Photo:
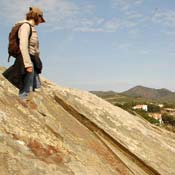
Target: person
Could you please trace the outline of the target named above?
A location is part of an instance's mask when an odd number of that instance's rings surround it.
[[[37,89],[41,87],[41,84],[39,76],[42,70],[42,63],[40,59],[39,43],[37,31],[35,27],[39,25],[40,24],[45,22],[45,20],[43,17],[43,11],[40,9],[36,7],[29,7],[29,11],[26,15],[26,19],[17,23],[22,23],[18,31],[19,45],[19,46],[21,54],[17,57],[12,68],[7,71],[7,77],[13,81],[16,87],[18,87],[19,91],[19,95],[20,99],[27,99],[31,91],[35,91]]]

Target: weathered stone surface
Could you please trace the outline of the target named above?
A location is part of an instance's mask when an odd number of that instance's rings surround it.
[[[174,134],[152,125],[140,118],[132,115],[123,110],[108,103],[92,94],[85,91],[61,87],[43,78],[42,79],[43,86],[40,91],[32,94],[32,99],[28,102],[24,104],[18,99],[18,92],[0,73],[0,163],[0,171],[2,175],[66,175],[137,175],[149,175],[153,174],[170,175],[175,175],[175,136]],[[1,73],[5,68],[0,68]]]

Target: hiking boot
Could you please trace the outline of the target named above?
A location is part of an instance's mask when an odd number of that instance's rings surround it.
[[[18,98],[17,101],[23,106],[27,108],[28,107],[25,99]]]
[[[32,109],[37,109],[37,104],[32,100],[27,99],[26,102],[27,106]]]

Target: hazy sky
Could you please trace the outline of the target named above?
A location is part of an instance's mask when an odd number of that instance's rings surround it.
[[[108,90],[123,91],[136,85],[141,85],[154,88],[166,88],[175,91],[175,0],[24,0],[1,0],[0,3],[0,58],[0,65],[8,67],[13,63],[13,59],[7,64],[7,48],[8,34],[13,24],[24,18],[29,6],[36,6],[43,9],[45,18],[47,22],[37,27],[39,35],[41,55],[44,65],[43,76],[63,86],[77,88],[87,90]]]

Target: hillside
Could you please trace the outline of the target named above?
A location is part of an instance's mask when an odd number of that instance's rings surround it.
[[[169,101],[174,103],[175,101],[175,93],[163,88],[162,89],[158,89],[150,88],[142,86],[138,86],[134,87],[120,94],[126,95],[132,97],[142,98],[147,99],[156,100],[164,102],[166,102],[168,98],[169,100]]]
[[[169,90],[163,88],[161,89],[155,89],[142,86],[137,86],[121,93],[119,93],[112,91],[90,91],[94,94],[108,101],[113,104],[122,104],[135,102],[136,103],[168,103],[173,105],[174,107],[175,105],[175,93]]]
[[[42,90],[34,93],[31,100],[24,104],[20,102],[17,95],[18,91],[0,74],[0,167],[1,175],[94,175],[168,175],[175,174],[174,161],[175,163],[175,135],[167,131],[152,125],[138,116],[132,115],[120,108],[116,107],[94,95],[88,92],[59,86],[42,77]],[[4,69],[0,68],[1,73]]]

